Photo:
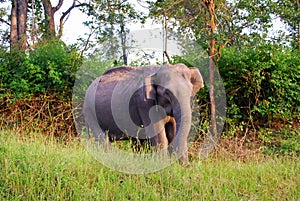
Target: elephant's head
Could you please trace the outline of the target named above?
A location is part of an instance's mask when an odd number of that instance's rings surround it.
[[[186,162],[188,161],[187,154],[187,138],[190,130],[191,124],[191,113],[192,115],[191,105],[192,99],[200,89],[204,86],[202,76],[197,68],[188,68],[183,64],[179,64],[173,65],[167,64],[162,67],[154,74],[150,76],[145,78],[145,95],[146,99],[150,100],[154,100],[156,104],[164,108],[166,114],[175,118],[176,122],[176,137],[173,146],[181,161]]]

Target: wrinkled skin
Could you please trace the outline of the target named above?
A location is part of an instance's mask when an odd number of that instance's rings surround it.
[[[170,145],[179,157],[182,162],[188,162],[187,151],[187,140],[191,125],[191,100],[203,85],[203,80],[198,68],[188,68],[182,64],[172,65],[168,64],[163,66],[150,66],[137,68],[133,67],[121,67],[110,70],[106,72],[92,83],[87,90],[83,109],[87,127],[91,129],[97,141],[104,141],[106,133],[111,141],[131,138],[146,139],[150,139],[152,145],[158,149],[166,149]]]

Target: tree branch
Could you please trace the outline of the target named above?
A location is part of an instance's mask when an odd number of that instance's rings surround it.
[[[89,34],[83,49],[80,53],[80,54],[82,57],[84,53],[88,48],[88,47],[91,37],[95,32],[97,30],[93,29],[95,30],[91,30],[90,34]]]
[[[63,4],[64,0],[59,0],[58,4],[56,5],[58,6],[53,7],[52,10],[54,13],[58,11],[61,7]],[[75,2],[75,1],[74,0],[74,2]]]
[[[84,6],[91,7],[91,5],[87,3],[81,3],[77,5],[76,6],[76,1],[74,0],[72,6],[68,8],[68,10],[64,12],[63,13],[61,17],[60,18],[59,33],[59,37],[58,35],[59,39],[62,35],[63,33],[63,26],[64,18],[75,8],[82,7]]]
[[[223,48],[230,42],[231,42],[236,35],[237,33],[236,32],[232,34],[226,41],[226,42],[218,47],[217,54],[218,54],[217,63],[220,61],[222,55],[221,50]]]
[[[9,26],[10,26],[10,23],[7,21],[1,18],[0,17],[0,22],[3,23],[4,23]]]

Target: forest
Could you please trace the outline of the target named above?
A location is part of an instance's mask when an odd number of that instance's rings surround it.
[[[189,66],[193,65],[188,57],[193,55],[171,55],[167,40],[171,38],[188,38],[200,47],[207,56],[207,72],[214,72],[217,68],[223,82],[226,94],[226,117],[220,140],[213,155],[217,158],[219,151],[227,157],[243,161],[261,154],[265,156],[278,156],[299,158],[300,154],[300,31],[300,0],[175,0],[95,0],[85,1],[73,0],[71,4],[65,0],[0,0],[0,33],[1,37],[0,50],[0,123],[1,135],[6,132],[19,136],[28,137],[45,136],[66,144],[70,143],[77,149],[74,143],[78,136],[74,120],[73,87],[82,66],[93,76],[102,74],[106,70],[121,65],[147,65],[150,57],[156,57],[146,52],[140,57],[130,58],[132,25],[136,24],[145,29],[151,24],[158,24],[163,34],[163,41],[161,53],[163,60],[157,59],[155,63],[183,63]],[[200,113],[197,126],[198,136],[191,146],[190,158],[195,158],[194,154],[201,143],[211,123],[216,126],[213,131],[217,130],[216,109],[217,101],[209,90],[214,84],[211,77],[196,97]],[[86,33],[77,37],[76,42],[71,44],[64,40],[66,23],[72,18],[75,11],[81,14]],[[114,173],[119,183],[129,178],[132,183],[135,178]],[[2,185],[3,192],[15,192],[14,196],[22,195],[21,189],[8,190]],[[299,190],[294,189],[286,194],[287,198],[292,195],[300,197]],[[176,188],[174,183],[161,183],[164,188]],[[272,190],[266,194],[261,195],[258,199],[270,198]],[[299,162],[295,163],[295,174],[299,176]],[[65,198],[74,198],[72,194],[65,194],[60,195]],[[172,195],[166,194],[165,200],[172,200]],[[111,192],[105,197],[115,200]],[[1,158],[0,165],[6,164],[7,160]],[[226,198],[242,198],[237,194]],[[222,193],[216,195],[211,191],[210,196],[215,198]],[[256,187],[244,191],[253,193]],[[37,197],[25,194],[29,200]],[[0,141],[14,143],[1,137]],[[253,198],[253,194],[249,193],[246,198]],[[156,191],[157,196],[165,193]],[[292,183],[299,186],[296,179]],[[69,179],[65,184],[72,185]],[[210,160],[207,165],[214,166]],[[0,177],[0,181],[9,181]],[[150,180],[156,185],[156,180]],[[76,32],[76,26],[72,32]],[[150,200],[158,198],[154,196]]]

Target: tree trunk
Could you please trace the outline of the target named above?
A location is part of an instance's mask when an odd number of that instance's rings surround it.
[[[297,42],[298,50],[300,50],[300,22],[298,19],[297,29],[298,33],[297,34],[297,40],[296,38]],[[300,4],[299,0],[297,0],[296,5],[297,3],[297,10],[299,14]]]
[[[14,49],[19,49],[17,48],[18,40],[18,35],[17,22],[18,24],[17,15],[17,0],[13,0],[12,2],[11,17],[10,34],[10,44],[11,50]]]
[[[209,46],[210,49],[209,54],[209,89],[210,101],[211,119],[211,123],[210,128],[208,131],[208,138],[203,142],[199,156],[200,158],[204,158],[208,156],[210,152],[214,149],[218,140],[217,120],[216,117],[216,105],[215,98],[216,100],[215,87],[215,77],[216,73],[215,71],[216,67],[215,62],[215,56],[217,52],[216,45],[216,40],[215,36],[214,36],[216,32],[215,15],[215,4],[214,0],[205,0],[202,2],[204,2],[209,13],[209,15],[206,22],[207,26],[207,30],[209,30],[208,35],[210,35]]]
[[[43,5],[45,14],[46,28],[45,33],[47,38],[55,37],[56,35],[55,24],[54,15],[61,7],[63,3],[63,0],[59,0],[58,5],[56,7],[52,7],[51,1],[49,0],[43,0]]]
[[[26,30],[27,32],[27,14],[28,4],[27,0],[13,0],[12,3],[11,16],[10,37],[10,42],[11,50],[23,51],[26,49],[27,39]]]
[[[298,33],[297,38],[298,46],[298,50],[300,50],[300,22],[298,22]]]
[[[116,41],[114,39],[114,33],[115,29],[114,24],[115,24],[114,20],[115,16],[115,11],[112,4],[110,3],[113,3],[109,0],[107,2],[107,6],[109,18],[108,19],[110,26],[108,29],[109,36],[108,41],[109,39],[108,49],[109,51],[108,56],[114,59],[116,59],[117,55],[116,56],[117,48]]]
[[[121,42],[122,52],[122,56],[124,65],[128,65],[127,53],[126,50],[127,50],[126,43],[126,38],[125,25],[123,19],[120,26],[120,36]]]
[[[216,34],[215,14],[214,9],[215,11],[215,4],[214,0],[210,0],[206,3],[209,13],[210,20],[206,23],[210,26],[210,33],[211,37],[210,41],[209,70],[210,78],[209,76],[210,82],[210,87],[209,92],[210,92],[211,112],[211,131],[210,131],[213,136],[217,136],[217,132],[216,113],[215,92],[215,87],[214,83],[215,77],[215,58],[216,48],[215,46],[216,40],[214,37],[215,32]]]
[[[54,14],[51,2],[49,1],[51,0],[43,0],[43,4],[45,16],[45,22],[46,22],[45,26],[46,30],[45,31],[46,37],[51,37],[55,36],[55,29]]]

